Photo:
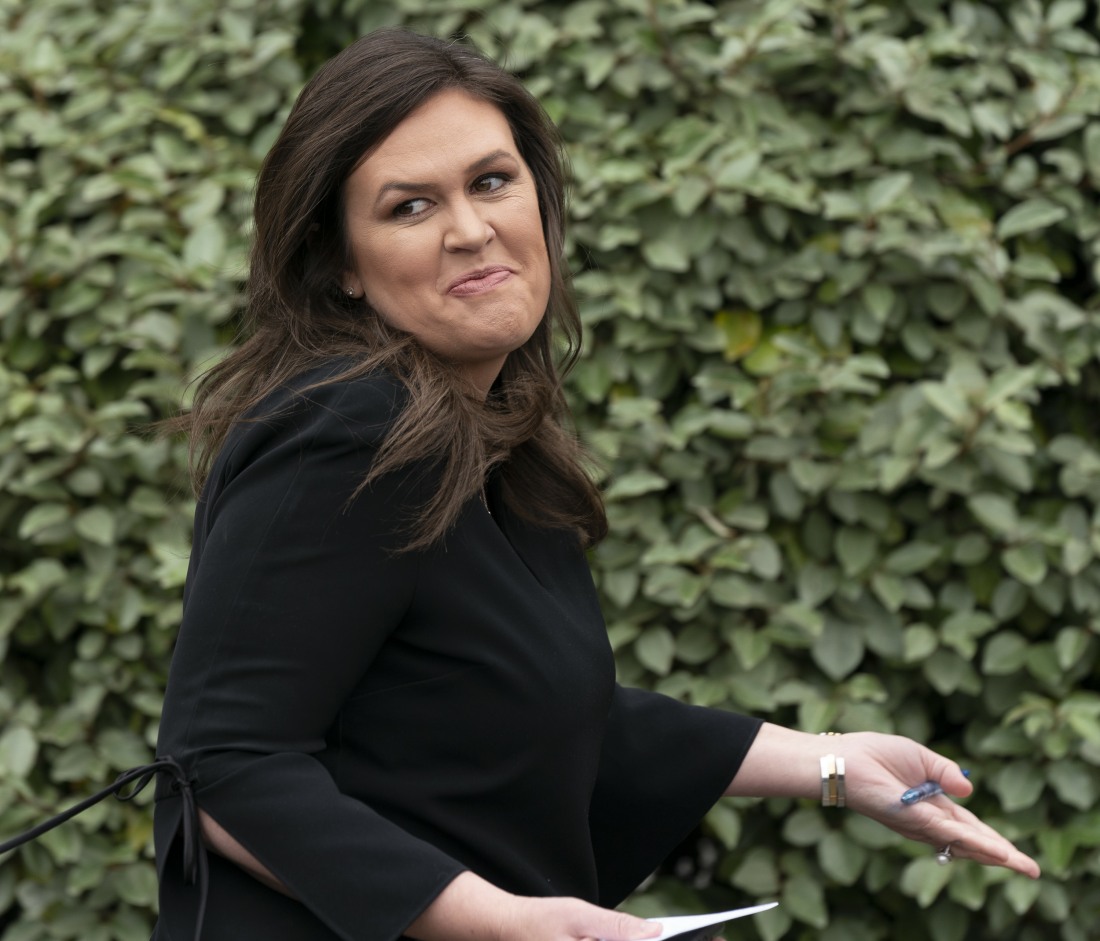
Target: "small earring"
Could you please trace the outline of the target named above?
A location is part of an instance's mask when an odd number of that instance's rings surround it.
[[[348,287],[345,291],[346,294],[349,298],[354,297],[354,289]]]

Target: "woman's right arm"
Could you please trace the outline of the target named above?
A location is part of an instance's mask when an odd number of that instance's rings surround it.
[[[535,898],[516,896],[502,890],[467,870],[458,875],[405,930],[404,935],[422,941],[577,941],[588,938],[610,941],[633,941],[652,937],[658,933],[657,926],[625,913],[612,911],[571,898]],[[211,848],[269,887],[286,895],[292,894],[271,872],[204,811],[200,811],[203,837]]]
[[[513,895],[498,888],[468,870],[457,876],[406,930],[406,935],[419,941],[598,941],[631,941],[653,937],[660,933],[660,926],[625,913],[602,908],[574,898],[553,897],[539,898]]]
[[[233,863],[269,888],[293,898],[293,895],[281,881],[204,810],[200,808],[198,812],[203,840],[210,849]]]
[[[400,389],[384,380],[368,379],[324,386],[269,420],[250,422],[236,434],[203,503],[183,621],[173,657],[157,751],[176,760],[188,774],[197,806],[218,828],[205,828],[213,848],[295,897],[339,938],[396,938],[466,866],[343,792],[324,759],[342,708],[407,610],[416,589],[418,562],[411,554],[395,555],[406,513],[419,497],[414,484],[396,474],[377,482],[349,503],[397,409]],[[158,860],[181,849],[171,838],[182,820],[183,802],[166,792],[157,803]],[[189,896],[168,892],[169,915],[187,924]]]

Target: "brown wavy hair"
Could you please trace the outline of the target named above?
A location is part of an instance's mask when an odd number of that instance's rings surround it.
[[[360,489],[382,475],[427,460],[439,467],[439,484],[413,521],[406,549],[426,548],[446,535],[466,503],[480,493],[488,473],[498,467],[504,500],[512,511],[537,525],[573,529],[586,547],[603,538],[608,527],[600,494],[585,470],[585,454],[571,429],[561,381],[578,356],[581,327],[563,261],[565,202],[564,156],[556,127],[520,81],[468,45],[389,28],[363,37],[322,66],[301,92],[257,179],[243,342],[197,381],[192,408],[170,424],[190,434],[192,484],[199,491],[232,425],[261,409],[265,398],[303,372],[320,365],[347,362],[322,382],[337,382],[385,369],[408,388],[408,403],[392,427]],[[452,366],[421,346],[413,336],[390,326],[362,300],[350,300],[341,290],[341,274],[352,266],[345,227],[344,184],[363,158],[420,105],[447,89],[460,89],[499,108],[509,123],[516,145],[535,179],[552,283],[546,313],[531,339],[509,355],[487,399],[473,397]]]

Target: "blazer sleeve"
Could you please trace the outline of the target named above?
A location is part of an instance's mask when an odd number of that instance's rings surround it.
[[[688,705],[657,693],[617,686],[614,692],[590,812],[590,824],[598,874],[600,905],[615,907],[652,872],[693,829],[730,784],[762,724],[762,720],[722,710]]]
[[[395,939],[465,866],[340,791],[331,771],[318,757],[345,701],[405,612],[417,582],[417,559],[414,553],[394,554],[410,513],[420,501],[415,475],[389,474],[349,503],[398,407],[399,386],[376,377],[327,385],[294,397],[271,418],[246,422],[216,466],[208,496],[202,503],[181,629],[170,672],[158,752],[174,757],[190,775],[197,803],[275,875],[336,936],[347,939]],[[158,866],[162,874],[181,821],[179,798],[158,793],[157,824]]]

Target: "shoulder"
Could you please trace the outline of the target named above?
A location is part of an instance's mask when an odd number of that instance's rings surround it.
[[[268,396],[237,423],[228,435],[210,476],[215,479],[235,476],[243,468],[265,458],[277,458],[282,454],[296,455],[298,461],[305,452],[357,453],[374,450],[379,446],[406,405],[407,391],[402,383],[389,372],[377,371],[360,375],[342,376],[348,369],[349,363],[339,362],[314,368],[302,373]]]
[[[351,434],[358,439],[377,444],[407,404],[408,392],[404,385],[390,373],[381,371],[341,378],[342,367],[327,366],[301,375],[276,395],[282,400],[271,402],[272,415],[281,410],[297,425],[322,434],[326,429]]]

